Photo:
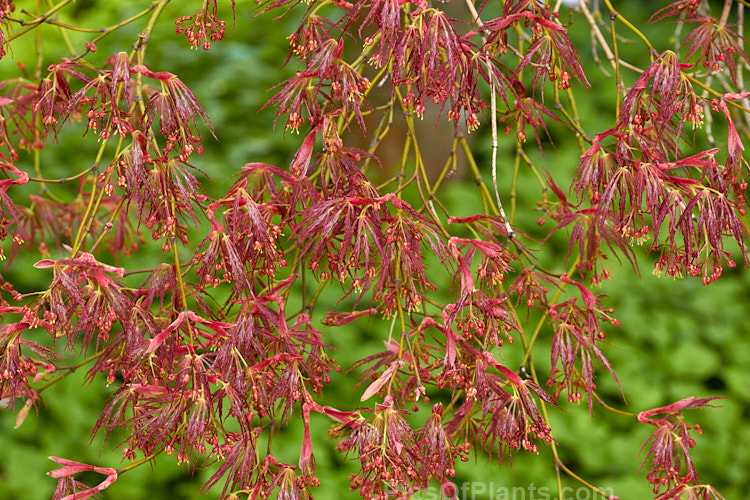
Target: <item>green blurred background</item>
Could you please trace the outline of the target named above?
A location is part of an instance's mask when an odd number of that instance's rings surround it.
[[[635,413],[691,396],[724,396],[719,408],[687,412],[687,419],[705,429],[692,455],[703,481],[716,487],[728,498],[744,498],[750,489],[750,429],[747,425],[750,395],[750,340],[747,317],[750,276],[742,267],[727,271],[719,282],[705,288],[697,280],[676,280],[652,276],[653,259],[638,249],[641,277],[612,259],[612,278],[600,288],[608,296],[622,326],[609,329],[605,353],[614,367],[629,404],[624,406],[614,383],[602,373],[597,383],[609,403]],[[212,117],[218,142],[205,135],[206,153],[193,162],[213,179],[207,182],[209,194],[225,191],[243,163],[258,162],[287,166],[302,137],[283,133],[283,122],[272,132],[274,109],[259,110],[272,93],[267,90],[295,71],[294,62],[282,70],[286,55],[286,35],[298,27],[295,13],[276,21],[268,14],[256,16],[249,2],[238,2],[235,32],[206,52],[189,50],[185,38],[174,34],[173,18],[198,11],[198,2],[171,2],[148,46],[147,64],[152,70],[174,72],[190,87]],[[121,453],[113,449],[117,436],[103,447],[100,436],[88,443],[90,432],[112,388],[99,379],[86,386],[80,372],[46,392],[39,414],[32,413],[21,428],[14,430],[15,416],[8,410],[0,411],[0,499],[42,499],[50,496],[56,482],[44,474],[56,466],[45,457],[53,455],[104,466],[118,466]],[[639,475],[639,449],[652,429],[595,406],[592,420],[585,405],[551,412],[552,426],[564,463],[596,486],[613,489],[621,499],[652,498],[643,470]],[[542,449],[539,456],[519,453],[513,457],[513,470],[481,455],[459,466],[456,482],[487,486],[488,492],[475,485],[472,499],[495,498],[499,487],[546,487],[556,492],[553,461],[548,449]],[[127,473],[101,496],[115,500],[152,498],[193,499],[213,470],[180,468],[170,457],[159,457],[153,467],[143,466]],[[593,63],[589,31],[579,14],[574,14],[570,33],[581,52],[592,90],[576,94],[583,127],[590,136],[612,126],[612,81]],[[327,440],[328,419],[314,414],[314,447],[321,487],[314,489],[316,498],[357,498],[348,488],[348,474],[358,469],[334,452],[335,443]],[[60,135],[59,143],[41,153],[46,177],[62,177],[86,169],[98,145],[90,133],[81,141],[82,128],[74,125]],[[337,349],[334,356],[345,371],[358,359],[382,349],[382,333],[390,326],[374,319],[326,331],[328,343]],[[97,28],[127,17],[143,8],[148,2],[100,2],[81,0],[62,11],[62,21]],[[538,168],[548,170],[559,180],[569,178],[576,169],[579,152],[576,141],[558,140],[541,155],[530,138],[526,150]],[[521,170],[515,226],[532,237],[543,238],[550,227],[537,228],[535,207],[541,192],[532,173]],[[441,198],[455,216],[481,212],[473,180],[457,174],[441,192]],[[2,275],[25,291],[46,287],[47,273],[29,267],[39,255],[22,255]],[[336,374],[321,403],[347,409],[356,401],[353,373]],[[129,51],[142,22],[109,35],[90,60],[98,63],[119,50]],[[295,421],[274,440],[277,457],[296,463],[303,429]],[[34,58],[31,37],[0,62],[0,77],[15,76],[15,61],[32,68]],[[638,26],[664,2],[614,2]],[[548,244],[539,259],[551,272],[563,272],[564,241],[557,239]],[[627,60],[643,67],[645,52],[620,26],[621,48]],[[44,28],[46,63],[66,54],[54,27]],[[660,50],[670,48],[672,30],[646,26],[644,30]],[[471,138],[481,160],[490,147],[486,129]],[[337,308],[335,292],[320,298],[318,320],[327,307]],[[501,186],[509,183],[512,160],[501,160]],[[543,376],[549,372],[549,359],[534,359]],[[228,2],[221,2],[221,16],[232,26]],[[448,293],[447,277],[435,277],[439,291]],[[500,151],[513,151],[513,142],[504,138]],[[518,362],[517,353],[508,352],[508,367]],[[64,187],[51,187],[59,197],[69,196]],[[17,2],[17,7],[32,10],[35,2]],[[550,128],[553,139],[566,137],[554,126]],[[94,475],[79,478],[93,485],[100,480]],[[218,498],[220,486],[204,497]],[[30,171],[28,159],[22,159],[18,165]],[[576,487],[576,482],[564,477],[564,486]],[[83,38],[70,35],[80,50]],[[545,351],[544,339],[536,352]],[[633,73],[624,76],[632,84]]]

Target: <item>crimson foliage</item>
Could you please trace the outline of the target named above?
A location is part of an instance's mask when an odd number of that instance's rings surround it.
[[[580,1],[577,28],[588,29],[613,74],[615,117],[608,129],[594,133],[582,129],[575,101],[593,94],[560,4],[518,0],[446,6],[424,0],[267,0],[257,9],[301,15],[299,28],[289,35],[289,60],[297,73],[277,85],[268,103],[299,148],[287,167],[251,162],[240,168],[228,192],[209,197],[202,176],[191,164],[213,126],[198,97],[175,74],[148,66],[147,48],[155,24],[172,21],[191,48],[208,50],[228,34],[217,0],[185,3],[186,16],[165,20],[165,0],[155,0],[134,16],[106,29],[86,31],[58,19],[71,0],[32,13],[0,0],[0,55],[7,59],[17,38],[52,29],[88,33],[82,47],[69,43],[70,57],[46,63],[0,84],[1,254],[10,267],[21,252],[39,255],[35,267],[49,271],[48,287],[25,295],[0,274],[0,401],[17,413],[19,426],[47,389],[75,370],[86,368],[91,379],[103,377],[116,388],[94,427],[94,433],[122,432],[124,467],[101,467],[57,457],[55,498],[82,499],[110,487],[123,473],[164,453],[189,466],[216,464],[204,491],[218,484],[225,498],[310,498],[324,477],[317,477],[310,428],[311,413],[329,416],[337,451],[358,464],[350,484],[363,498],[403,497],[433,484],[448,498],[456,497],[455,464],[480,448],[509,464],[516,453],[550,447],[562,471],[582,480],[560,462],[548,413],[585,400],[590,412],[601,402],[594,379],[598,372],[618,380],[601,347],[616,321],[605,297],[591,290],[609,277],[607,257],[635,265],[635,245],[657,254],[655,272],[712,282],[736,262],[730,250],[737,247],[746,265],[747,162],[743,156],[750,93],[742,89],[747,58],[741,33],[746,2],[726,0],[717,20],[706,1],[679,0],[655,12],[650,22],[675,30],[676,50],[657,50],[648,38],[604,0],[611,23],[598,22],[599,8]],[[702,482],[689,454],[700,427],[686,422],[682,411],[709,406],[713,398],[690,397],[631,417],[656,429],[643,448],[648,480],[658,498],[722,498],[716,490]],[[358,398],[341,410],[320,403],[334,371],[342,370],[325,338],[337,327],[375,315],[393,320],[381,351],[359,361]],[[495,171],[512,163],[535,173],[544,189],[538,205],[551,236],[568,240],[568,272],[553,272],[536,263],[535,252],[545,245],[513,222],[515,186],[498,187]],[[53,147],[61,129],[79,123],[100,143],[91,167],[64,179],[47,179],[39,151]],[[581,147],[578,169],[538,172],[523,148],[530,135],[541,149],[554,124]],[[432,177],[414,128],[432,107],[454,124],[452,155]],[[457,217],[440,200],[460,154],[475,178],[484,213]],[[131,23],[142,27],[130,53],[113,53],[101,68],[86,61],[101,39]],[[293,420],[301,419],[304,429],[297,463],[283,463],[263,440]],[[398,121],[410,132],[400,142],[402,162],[377,186],[380,146]],[[618,53],[618,29],[642,42],[642,60],[625,62]],[[143,270],[122,264],[160,247],[162,263]],[[61,200],[45,188],[50,182],[76,185],[75,197]],[[491,144],[468,143],[465,134],[485,125],[491,129]],[[97,487],[79,484],[73,476],[87,470],[107,476]],[[340,309],[321,312],[317,301],[323,291],[340,299]],[[497,151],[499,132],[515,138],[515,151]],[[521,370],[503,364],[509,351],[522,352]],[[355,147],[352,137],[363,132],[372,139],[369,148]],[[435,289],[440,272],[452,278],[451,291]],[[549,355],[551,372],[542,374],[532,362]],[[725,123],[726,137],[713,137],[713,121]],[[542,335],[551,340],[547,354],[535,344]],[[233,0],[221,6],[223,17],[234,16]],[[75,351],[88,355],[81,364],[68,361]]]

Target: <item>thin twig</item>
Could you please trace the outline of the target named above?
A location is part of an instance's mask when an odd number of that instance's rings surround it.
[[[504,222],[506,231],[510,240],[514,239],[515,233],[511,227],[509,220],[505,213],[499,194],[497,179],[497,152],[498,148],[497,131],[497,113],[496,92],[495,88],[496,82],[489,59],[486,62],[488,74],[490,80],[491,94],[490,110],[491,116],[492,140],[492,157],[491,161],[493,185],[498,211]],[[471,0],[466,0],[466,3],[474,20],[480,29],[484,26]],[[482,42],[486,43],[486,37],[482,35]]]

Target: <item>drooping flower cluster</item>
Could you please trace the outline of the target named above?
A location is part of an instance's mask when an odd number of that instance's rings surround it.
[[[212,0],[209,2],[204,2],[199,12],[193,15],[182,16],[175,20],[177,34],[183,34],[187,37],[189,45],[193,48],[198,48],[199,46],[205,50],[210,50],[212,43],[221,40],[225,37],[226,27],[226,22],[218,17],[218,0]],[[235,0],[232,0],[231,4],[233,16],[235,11]]]
[[[683,410],[707,407],[709,403],[718,398],[699,398],[691,397],[672,404],[639,413],[638,422],[653,425],[656,429],[643,446],[648,448],[642,467],[650,460],[651,464],[647,477],[648,481],[654,486],[654,492],[658,493],[664,486],[668,491],[658,498],[681,498],[692,490],[694,496],[689,498],[710,498],[712,487],[701,485],[695,466],[690,456],[690,451],[696,444],[691,432],[702,434],[700,426],[687,424],[682,414]],[[656,415],[663,415],[657,419]]]

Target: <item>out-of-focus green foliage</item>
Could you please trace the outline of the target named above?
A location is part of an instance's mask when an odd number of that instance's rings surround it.
[[[750,275],[740,267],[706,288],[695,282],[652,277],[649,258],[642,256],[640,278],[625,263],[611,262],[612,279],[602,285],[601,292],[608,295],[622,325],[607,332],[613,344],[606,352],[626,393],[627,410],[635,413],[687,397],[724,396],[715,409],[695,411],[692,418],[705,430],[692,455],[700,471],[728,498],[743,498],[750,489],[750,449],[742,444],[750,442],[750,325],[747,319]],[[287,56],[286,35],[296,29],[294,12],[278,20],[269,15],[255,16],[251,3],[239,2],[233,35],[213,46],[210,52],[192,51],[167,22],[151,38],[146,62],[152,70],[174,72],[191,88],[210,115],[219,141],[207,140],[205,154],[194,164],[209,175],[206,191],[223,187],[245,162],[263,162],[286,167],[302,139],[298,136],[273,127],[274,109],[260,109],[271,94],[267,91],[294,71],[293,67],[282,68]],[[112,390],[97,379],[86,391],[82,372],[55,386],[19,429],[11,430],[16,417],[7,409],[0,412],[0,499],[30,499],[49,498],[56,481],[43,475],[55,466],[46,456],[71,456],[88,463],[118,463],[120,455],[98,437],[89,445],[90,425],[95,422]],[[649,498],[652,491],[642,476],[636,476],[642,457],[638,449],[652,430],[595,405],[592,420],[585,405],[549,415],[564,463],[596,487],[611,488],[623,499]],[[167,457],[157,459],[153,467],[138,467],[102,495],[108,499],[191,499],[212,470],[182,470]],[[540,456],[519,454],[499,471],[491,458],[476,456],[458,469],[457,483],[473,481],[497,487],[534,485],[554,489],[554,464],[548,450],[542,448]],[[329,420],[315,414],[313,440],[319,476],[326,477],[315,498],[355,498],[348,490],[349,469],[326,436]],[[584,129],[596,134],[608,123],[604,113],[614,113],[612,102],[603,102],[595,89],[614,84],[590,58],[588,30],[575,31],[581,15],[573,13],[571,32],[581,51],[592,88],[589,98],[578,103]],[[390,323],[374,318],[335,329],[326,341],[338,350],[337,362],[347,371],[361,357],[380,348],[373,332],[390,328]],[[65,176],[85,169],[97,144],[95,136],[81,137],[83,128],[62,133],[57,147],[43,153],[44,165],[57,165],[46,176]],[[127,17],[142,7],[136,2],[99,2],[79,0],[73,21],[79,25],[102,26]],[[516,228],[536,238],[544,238],[548,228],[537,228],[539,185],[530,173],[520,178]],[[578,162],[577,144],[557,144],[532,158],[541,169],[574,171]],[[470,200],[476,195],[471,180],[457,176],[443,192],[448,209],[460,216],[478,212]],[[352,377],[334,373],[334,382],[321,404],[347,407],[353,392]],[[97,57],[130,47],[136,34],[128,27],[100,42]],[[273,439],[278,443],[289,442],[287,460],[296,461],[302,426],[294,424]],[[662,3],[633,2],[620,6],[646,31],[645,18]],[[33,46],[17,45],[0,66],[1,75],[16,61],[33,67]],[[617,384],[602,376],[599,391],[613,407],[623,407]],[[35,281],[47,278],[41,271],[16,279],[28,292],[36,289]],[[490,151],[487,131],[479,131],[472,140],[476,149]],[[163,19],[178,17],[186,2],[172,2]],[[13,266],[30,270],[30,257],[20,255]],[[561,262],[559,254],[538,256],[543,263]],[[671,33],[648,33],[667,46]],[[568,251],[554,240],[546,247],[548,252]],[[490,491],[475,491],[474,499],[490,498]],[[514,141],[501,141],[500,150],[510,151]],[[335,299],[322,296],[320,310]],[[549,360],[534,360],[548,371]],[[501,164],[501,184],[509,181]],[[46,35],[54,39],[56,31],[48,26]],[[99,479],[83,477],[83,481],[95,484]],[[205,495],[217,499],[218,490]]]

